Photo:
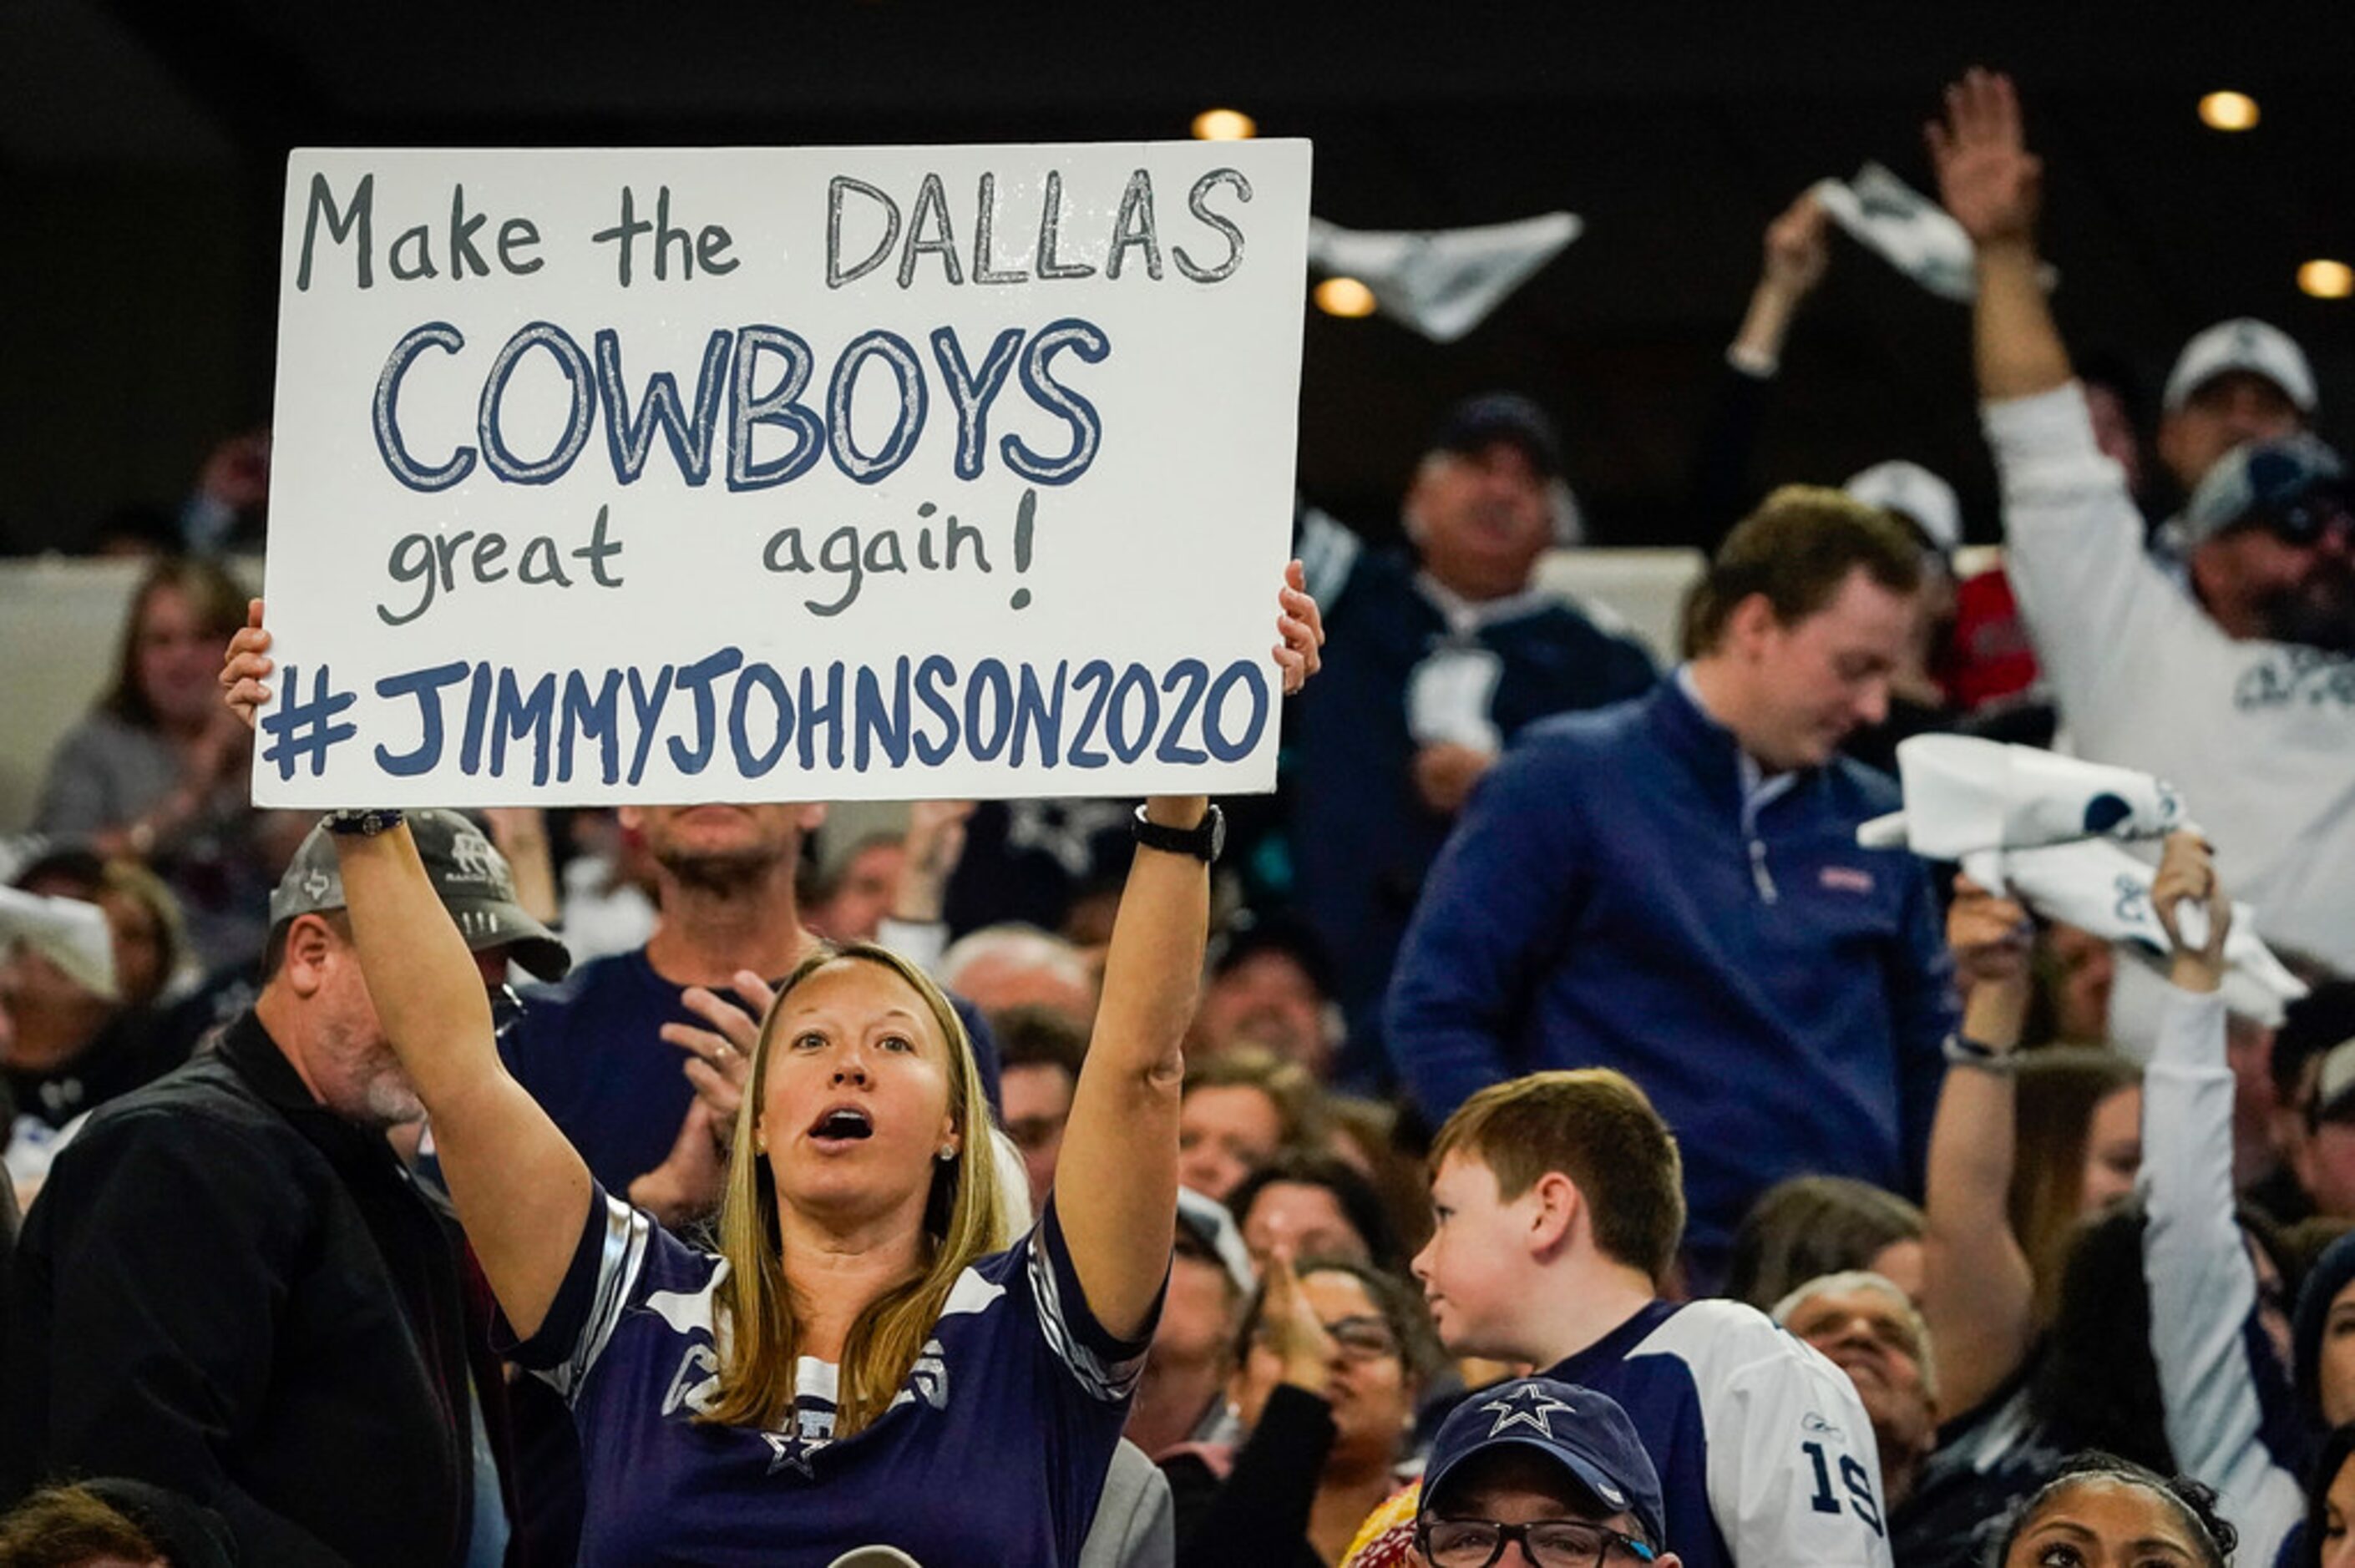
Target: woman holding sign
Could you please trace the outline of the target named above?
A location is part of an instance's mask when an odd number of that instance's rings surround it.
[[[581,1432],[589,1502],[581,1563],[815,1563],[884,1542],[924,1563],[1071,1562],[1085,1535],[1157,1310],[1174,1231],[1180,1051],[1201,968],[1218,812],[1199,797],[1155,798],[1137,815],[1137,853],[1111,943],[1096,1029],[1071,1111],[1056,1195],[1026,1237],[1001,1234],[988,1118],[962,1024],[932,981],[888,949],[859,944],[821,951],[787,978],[757,1033],[737,1125],[716,1254],[697,1250],[600,1189],[556,1126],[500,1065],[476,966],[425,877],[397,812],[346,812],[331,819],[363,969],[400,980],[371,991],[383,1029],[428,1109],[449,1192],[517,1340],[512,1352],[566,1394]],[[1295,563],[1281,595],[1279,663],[1289,693],[1316,669],[1322,625]],[[250,719],[271,667],[257,605],[223,672],[231,705]]]

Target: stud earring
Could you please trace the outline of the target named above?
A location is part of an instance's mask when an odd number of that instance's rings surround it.
[[[956,1150],[954,1145],[943,1145],[939,1150],[936,1158],[943,1161],[951,1160],[955,1158]]]

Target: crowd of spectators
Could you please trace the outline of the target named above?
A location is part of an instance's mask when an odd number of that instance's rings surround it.
[[[1975,249],[1974,392],[2001,484],[2000,558],[1966,576],[1954,489],[1902,460],[1748,493],[1752,434],[1832,240],[1812,196],[1775,217],[1693,474],[1705,567],[1667,669],[1606,611],[1540,588],[1540,558],[1580,536],[1559,440],[1541,408],[1501,391],[1450,409],[1415,469],[1394,554],[1304,503],[1277,657],[1294,682],[1279,800],[1245,810],[1225,861],[1201,800],[942,802],[820,856],[823,802],[288,816],[248,804],[249,727],[270,675],[263,612],[203,550],[156,559],[133,596],[106,694],[54,754],[30,835],[6,843],[0,1012],[7,1225],[0,1374],[0,1565],[884,1562],[1824,1565],[2355,1563],[2355,515],[2301,349],[2261,321],[2225,321],[2186,343],[2147,449],[2119,375],[2072,366],[2034,239],[2043,176],[2008,80],[1972,72],[1929,130],[1939,196]],[[1902,805],[1902,743],[1935,734],[2023,740],[2169,780],[2201,825],[2142,847],[2156,948],[2062,923],[2020,890],[1858,832]],[[189,543],[218,544],[268,448],[240,440],[206,480]],[[2297,972],[2288,1001],[2240,972],[2252,931]],[[2163,519],[2142,510],[2159,471],[2184,499]],[[104,930],[100,967],[56,933]]]

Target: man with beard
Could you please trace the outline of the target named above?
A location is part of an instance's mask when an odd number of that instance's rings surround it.
[[[2333,456],[2310,438],[2238,447],[2216,463],[2185,514],[2193,536],[2179,584],[2142,551],[2142,527],[2118,467],[2099,453],[2086,404],[2039,281],[2034,228],[2040,200],[2041,162],[2025,149],[2018,104],[2006,79],[1976,72],[1950,93],[1951,125],[1932,132],[1944,203],[1973,239],[1977,254],[1976,359],[1985,421],[2002,483],[2009,573],[2075,750],[2089,759],[2155,772],[2179,787],[2214,841],[2231,846],[2232,885],[2255,908],[2266,940],[2304,949],[2341,969],[2355,968],[2355,538]]]
[[[490,1351],[490,1303],[448,1207],[404,1169],[387,1134],[423,1117],[417,1092],[387,1041],[353,938],[332,833],[368,830],[375,813],[338,813],[309,835],[273,895],[261,993],[211,1054],[101,1107],[56,1160],[6,1275],[0,1390],[0,1502],[46,1480],[114,1476],[165,1488],[220,1514],[246,1563],[462,1568],[503,1558],[516,1503],[502,1495],[505,1387]],[[417,811],[409,816],[426,874],[492,986],[515,960],[553,980],[565,974],[566,950],[518,905],[507,864],[471,822],[451,811]]]

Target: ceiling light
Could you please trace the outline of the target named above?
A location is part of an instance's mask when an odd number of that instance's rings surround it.
[[[2355,269],[2342,261],[2326,259],[2307,260],[2298,270],[2296,276],[2299,288],[2310,297],[2328,300],[2343,300],[2355,293]]]
[[[1205,111],[1196,116],[1192,123],[1192,134],[1197,139],[1214,141],[1245,140],[1256,136],[1256,124],[1251,116],[1231,109],[1216,108]]]
[[[2198,108],[2200,120],[2211,129],[2225,132],[2243,132],[2254,128],[2259,122],[2259,108],[2254,100],[2238,91],[2217,91],[2206,95],[2200,100]]]
[[[1334,276],[1327,279],[1317,284],[1312,294],[1316,304],[1328,314],[1345,318],[1360,318],[1372,314],[1377,307],[1373,291],[1362,281],[1348,276]]]

